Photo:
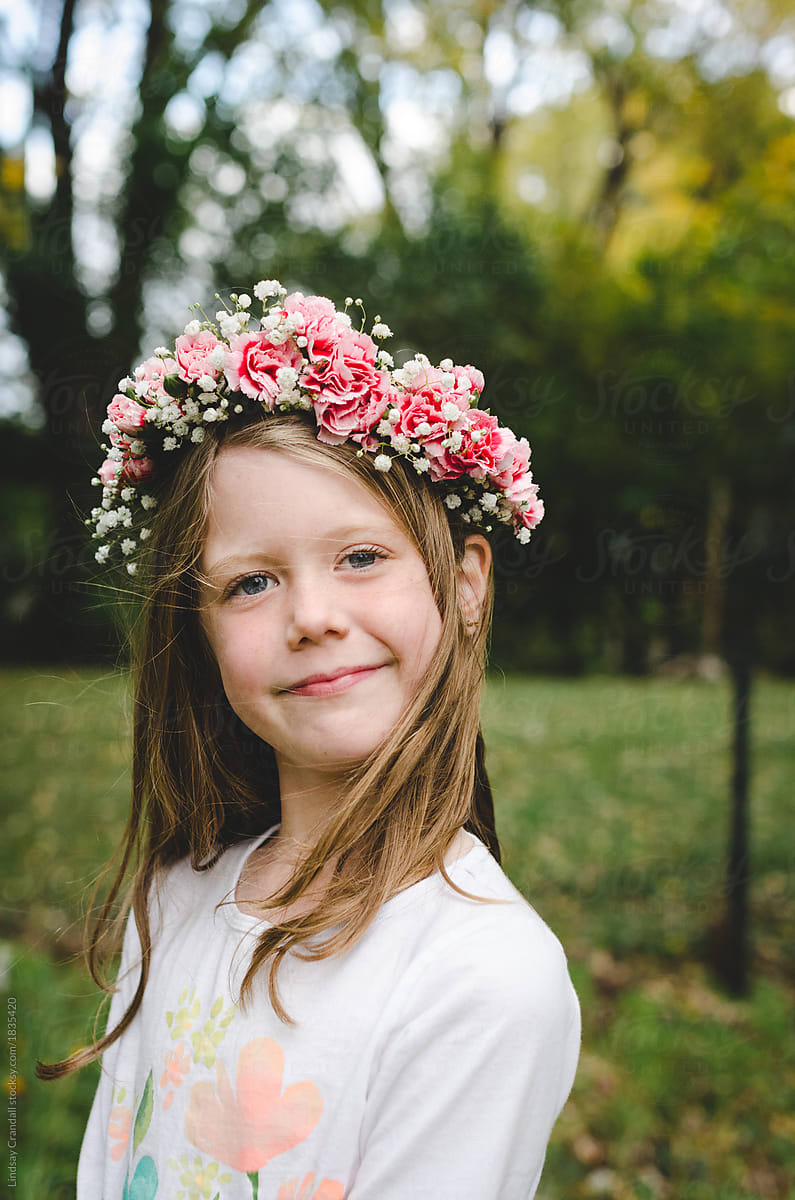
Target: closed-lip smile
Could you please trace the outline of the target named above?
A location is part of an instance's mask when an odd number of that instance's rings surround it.
[[[307,695],[326,695],[345,690],[364,675],[373,673],[386,664],[367,664],[360,666],[346,666],[325,674],[315,674],[308,676],[285,689],[281,689],[283,693]]]

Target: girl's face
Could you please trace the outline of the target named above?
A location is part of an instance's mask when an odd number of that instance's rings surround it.
[[[407,536],[363,484],[322,466],[303,464],[274,450],[229,446],[220,451],[213,474],[209,527],[200,565],[213,584],[202,596],[201,620],[215,656],[230,705],[245,725],[273,747],[281,773],[285,767],[326,772],[363,759],[384,739],[414,695],[438,644],[442,625],[424,563]]]

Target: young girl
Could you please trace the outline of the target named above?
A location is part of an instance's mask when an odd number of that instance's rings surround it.
[[[162,347],[121,384],[102,429],[111,440],[98,477],[103,500],[91,515],[100,563],[117,554],[141,585],[142,611],[135,633],[133,799],[120,866],[101,917],[102,927],[133,865],[122,958],[105,1037],[41,1075],[55,1078],[102,1055],[102,1072],[78,1163],[77,1200],[529,1200],[536,1192],[551,1129],[572,1087],[580,1046],[580,1013],[560,942],[502,872],[478,714],[493,591],[489,531],[501,521],[524,542],[544,513],[529,471],[529,446],[477,406],[484,380],[478,370],[416,356],[399,370],[373,340],[390,334],[377,317],[370,336],[324,298],[287,294],[275,280],[252,289],[263,305],[257,328],[244,294],[212,321],[191,321],[172,352]],[[93,972],[102,937],[89,948]]]

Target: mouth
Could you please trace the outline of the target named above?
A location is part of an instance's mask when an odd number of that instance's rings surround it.
[[[376,674],[385,664],[379,664],[374,666],[352,667],[345,667],[329,675],[317,675],[311,676],[287,689],[283,689],[282,694],[306,697],[317,697],[334,695],[345,691],[356,684]]]

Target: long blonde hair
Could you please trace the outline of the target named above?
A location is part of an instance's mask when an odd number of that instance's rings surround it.
[[[301,943],[301,957],[311,962],[347,950],[362,936],[385,900],[437,870],[454,890],[472,899],[499,903],[464,891],[449,878],[443,858],[459,828],[473,831],[501,861],[478,715],[493,605],[493,572],[489,569],[486,597],[474,632],[467,627],[459,600],[457,572],[470,528],[448,511],[435,487],[397,458],[388,473],[376,472],[368,455],[357,457],[353,446],[319,443],[311,414],[291,413],[215,427],[183,457],[162,487],[142,568],[141,609],[130,633],[134,733],[131,811],[117,853],[120,864],[86,945],[87,964],[96,983],[110,993],[101,964],[117,950],[126,913],[132,908],[141,946],[141,974],[133,999],[115,1028],[60,1063],[36,1066],[40,1078],[58,1078],[94,1060],[124,1032],[140,1007],[148,975],[152,947],[148,905],[151,885],[169,865],[188,855],[194,870],[209,869],[226,847],[260,833],[281,819],[274,751],[239,720],[226,699],[217,665],[199,619],[200,559],[207,527],[214,461],[224,445],[269,449],[358,478],[401,525],[422,557],[442,622],[440,640],[422,683],[393,729],[365,761],[349,770],[338,810],[331,814],[322,835],[269,906],[289,907],[305,894],[326,863],[336,861],[333,876],[319,903],[311,911],[269,924],[259,938],[241,988],[241,1001],[249,1000],[256,973],[270,960],[268,987],[272,1006],[282,1021],[293,1023],[280,1001],[276,978],[282,958]],[[111,922],[110,915],[130,869],[126,902]],[[309,948],[302,943],[334,925],[340,930]],[[110,862],[97,884],[94,896],[112,867]]]

